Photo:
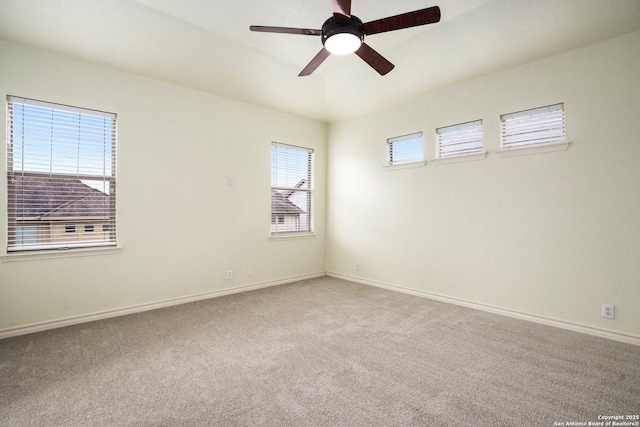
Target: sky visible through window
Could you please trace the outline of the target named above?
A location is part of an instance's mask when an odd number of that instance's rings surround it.
[[[288,147],[280,145],[274,145],[272,149],[272,187],[277,187],[294,188],[304,180],[306,181],[300,188],[309,188],[308,178],[310,150],[293,147]]]
[[[113,118],[104,117],[13,102],[13,171],[17,173],[23,172],[35,172],[83,176],[95,176],[97,180],[83,180],[84,183],[106,193],[110,192],[108,182],[101,179],[101,177],[112,177],[112,134]]]
[[[389,144],[389,159],[390,163],[394,164],[412,162],[423,160],[423,138],[421,133],[410,135],[403,137],[392,138],[388,140]]]

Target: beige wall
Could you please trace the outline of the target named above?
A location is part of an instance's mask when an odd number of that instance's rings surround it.
[[[327,271],[376,283],[404,287],[571,323],[640,336],[640,48],[640,32],[426,94],[417,94],[413,101],[329,126]],[[486,160],[389,171],[385,170],[387,138],[423,130],[427,161],[435,158],[435,128],[483,118],[485,146],[489,153]],[[560,102],[565,102],[567,135],[574,142],[567,151],[503,158],[496,156],[500,139],[499,115]],[[616,305],[616,320],[607,320],[600,317],[602,302]]]
[[[117,226],[121,253],[111,255],[16,262],[0,262],[0,331],[31,324],[195,295],[219,290],[324,272],[325,268],[326,125],[137,76],[0,41],[0,93],[118,113]],[[270,169],[272,140],[315,149],[315,222],[316,236],[311,238],[278,240],[270,239]],[[0,212],[6,212],[6,175],[0,175]],[[6,242],[6,215],[0,215],[0,242]],[[228,281],[224,275],[229,268],[234,271],[234,278]],[[4,171],[5,149],[0,151],[0,162]],[[234,186],[227,186],[227,176],[234,176]],[[1,243],[0,256],[5,254],[7,244]],[[5,135],[5,123],[1,120],[0,135]],[[249,266],[254,270],[251,276],[246,273]],[[0,106],[4,114],[4,101]]]
[[[329,126],[328,136],[322,124],[51,54],[0,42],[0,92],[118,113],[118,233],[121,252],[115,255],[0,263],[0,330],[253,284],[327,271],[377,283],[385,283],[568,322],[640,336],[640,142],[640,52],[640,32],[427,94],[416,94],[416,100]],[[270,240],[270,154],[271,140],[315,149],[315,238]],[[481,161],[388,171],[382,167],[386,161],[386,138],[423,130],[427,160],[434,159],[435,128],[483,118],[488,157]],[[568,137],[574,142],[568,151],[498,159],[500,114],[556,103],[565,102]],[[616,320],[600,318],[602,302],[616,304]],[[6,211],[6,177],[0,174],[0,211]],[[0,241],[6,242],[6,216],[0,215]],[[225,280],[227,269],[234,269],[234,279]],[[234,176],[235,186],[226,186],[227,176]],[[5,150],[0,150],[0,164],[5,164]]]

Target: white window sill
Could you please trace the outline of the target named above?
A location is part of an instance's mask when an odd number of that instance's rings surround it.
[[[87,256],[110,255],[120,253],[123,248],[116,246],[110,246],[106,247],[89,247],[73,249],[63,249],[36,251],[31,251],[11,252],[1,257],[3,262],[12,262],[29,261],[47,259],[78,257]]]
[[[411,162],[394,164],[388,164],[384,166],[387,171],[394,170],[406,169],[411,168],[423,167],[428,163],[425,161],[419,161],[415,162]]]
[[[567,141],[568,142],[546,144],[542,144],[535,146],[527,146],[515,148],[502,149],[502,150],[496,152],[497,156],[502,158],[507,157],[522,155],[534,154],[547,152],[564,151],[568,149],[571,142]]]
[[[298,239],[309,238],[313,238],[317,235],[314,233],[283,233],[281,234],[274,234],[270,235],[269,240],[275,241],[286,240]]]
[[[461,162],[470,161],[483,160],[486,158],[487,152],[480,152],[482,153],[477,153],[460,155],[454,156],[435,159],[430,162],[433,164],[438,165],[454,163]]]

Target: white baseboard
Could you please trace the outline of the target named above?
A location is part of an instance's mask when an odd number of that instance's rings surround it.
[[[213,298],[290,283],[325,276],[325,272],[321,272],[306,275],[290,277],[278,280],[258,283],[220,290],[184,297],[175,298],[158,302],[138,305],[117,309],[104,311],[86,315],[75,316],[67,318],[36,323],[24,326],[6,329],[0,331],[0,339],[18,336],[88,322],[142,312]]]
[[[640,336],[602,329],[592,327],[540,316],[523,313],[494,306],[403,287],[342,274],[330,272],[320,272],[306,275],[290,277],[274,281],[263,282],[183,297],[176,298],[154,303],[144,304],[90,314],[43,322],[1,330],[0,339],[23,335],[88,322],[142,312],[244,292],[310,279],[321,277],[325,275],[349,281],[412,295],[510,317],[596,336],[640,346]]]
[[[422,291],[402,287],[352,276],[327,271],[326,275],[332,277],[362,284],[386,289],[456,305],[519,319],[587,334],[635,345],[640,346],[640,336],[602,329],[592,327],[550,318],[520,312],[499,307]]]

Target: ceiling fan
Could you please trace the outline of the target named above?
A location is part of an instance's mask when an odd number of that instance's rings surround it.
[[[439,22],[440,18],[440,8],[436,6],[364,23],[351,13],[351,0],[331,0],[333,16],[326,20],[320,30],[312,29],[264,26],[250,26],[250,31],[321,36],[323,48],[300,73],[299,76],[308,76],[331,54],[343,55],[354,53],[366,62],[381,75],[385,75],[394,68],[393,64],[364,42],[365,35],[370,35],[422,25]]]

